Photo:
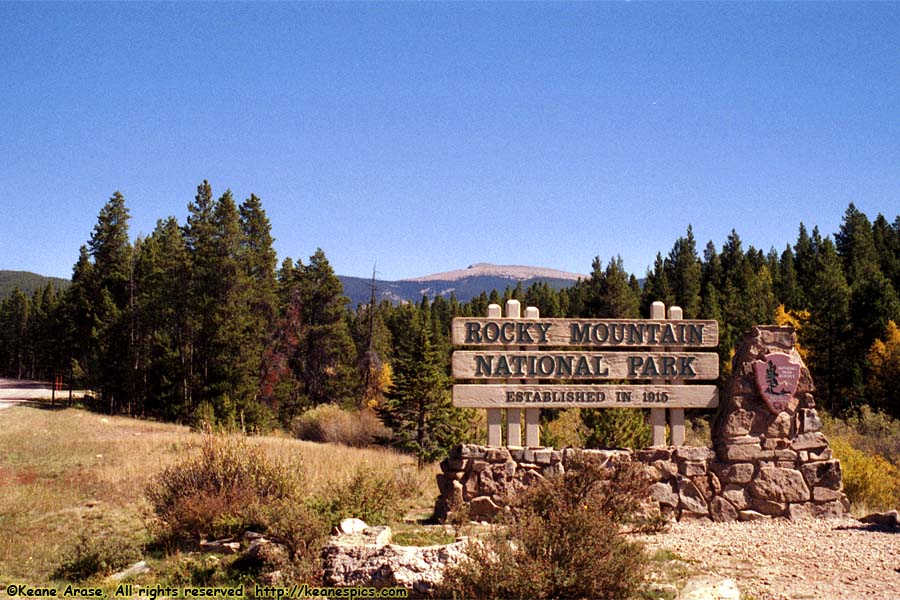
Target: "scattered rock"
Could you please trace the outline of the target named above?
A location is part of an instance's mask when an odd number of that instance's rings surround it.
[[[469,505],[470,519],[477,521],[486,521],[491,522],[501,509],[489,496],[482,496],[473,499]]]
[[[829,502],[821,503],[814,503],[810,502],[790,505],[788,512],[788,517],[792,520],[798,520],[810,518],[823,519],[843,518],[847,515],[847,510],[843,502],[843,494],[841,499]]]
[[[134,564],[122,571],[109,576],[106,581],[120,581],[127,578],[137,576],[149,572],[150,569],[146,562],[142,560]]]
[[[333,536],[323,549],[323,581],[327,586],[406,587],[413,595],[428,595],[433,593],[442,580],[444,571],[448,566],[457,564],[466,557],[465,548],[469,541],[456,542],[448,545],[421,547],[409,547],[386,543],[381,535],[367,536],[376,539],[374,543],[362,543],[352,535]]]
[[[212,552],[224,554],[236,554],[240,549],[240,542],[236,541],[232,538],[228,538],[224,539],[211,541],[200,541],[200,549],[205,552]]]
[[[352,534],[361,532],[368,528],[368,525],[360,519],[356,518],[345,518],[336,526],[334,534]]]
[[[900,528],[900,515],[897,510],[892,510],[886,512],[869,514],[859,519],[860,522],[864,523],[896,528]]]
[[[772,518],[768,515],[763,514],[754,510],[743,510],[739,512],[739,521],[756,521],[760,520],[771,519]]]

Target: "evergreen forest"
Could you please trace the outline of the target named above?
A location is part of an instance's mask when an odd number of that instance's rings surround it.
[[[159,220],[152,234],[132,241],[125,198],[116,191],[103,207],[74,267],[71,284],[64,291],[49,285],[28,295],[16,289],[0,301],[0,376],[48,381],[61,376],[68,386],[92,390],[95,407],[114,414],[248,431],[287,429],[303,414],[324,406],[375,413],[391,433],[392,443],[426,461],[441,457],[451,445],[474,438],[477,416],[450,405],[450,322],[456,316],[484,316],[488,305],[513,298],[540,309],[542,317],[645,318],[653,300],[683,307],[685,318],[716,319],[720,325],[721,378],[729,377],[731,356],[741,336],[755,324],[790,324],[797,330],[801,351],[817,385],[819,403],[832,415],[847,415],[865,406],[900,418],[900,216],[891,221],[879,214],[873,221],[850,203],[834,236],[799,225],[797,239],[769,252],[743,245],[736,230],[719,246],[710,241],[700,250],[690,226],[667,253],[660,251],[642,286],[617,257],[594,259],[590,276],[559,292],[545,283],[485,292],[464,304],[453,297],[424,297],[417,303],[349,306],[339,281],[321,248],[306,259],[276,259],[269,221],[260,199],[254,195],[238,203],[228,190],[216,198],[208,181],[200,184],[183,223],[172,217]],[[585,410],[584,421],[597,432],[604,417]]]

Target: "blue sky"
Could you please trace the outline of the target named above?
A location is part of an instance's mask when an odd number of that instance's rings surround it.
[[[677,3],[518,3],[62,4],[1,2],[0,15],[0,267],[67,277],[105,202],[116,189],[124,194],[132,215],[131,235],[150,234],[158,218],[174,215],[183,222],[198,183],[208,178],[217,196],[229,187],[240,201],[255,192],[270,216],[279,257],[306,258],[321,246],[339,274],[367,276],[376,260],[380,278],[397,279],[464,267],[475,262],[536,265],[589,273],[592,258],[622,254],[626,268],[642,277],[658,251],[666,252],[691,223],[701,248],[710,238],[719,247],[733,227],[746,243],[766,250],[795,242],[799,222],[833,233],[850,201],[871,217],[900,215],[900,3]]]

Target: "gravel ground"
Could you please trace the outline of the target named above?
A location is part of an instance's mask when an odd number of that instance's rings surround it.
[[[666,532],[639,537],[648,544],[650,550],[667,549],[703,570],[736,580],[742,598],[762,600],[839,599],[900,599],[900,531],[866,525],[852,519],[790,521],[783,518],[751,522],[715,523],[689,522],[673,524]]]

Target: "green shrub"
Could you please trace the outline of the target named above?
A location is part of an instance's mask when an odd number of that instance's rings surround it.
[[[880,454],[895,465],[900,467],[900,420],[891,417],[883,412],[873,410],[868,406],[862,406],[858,412],[847,419],[847,425],[857,433],[857,445],[869,452]]]
[[[332,527],[345,518],[354,517],[361,519],[370,525],[385,524],[398,520],[402,515],[407,498],[411,495],[408,484],[397,476],[361,465],[351,479],[312,499],[311,505]]]
[[[584,445],[589,448],[646,448],[651,442],[652,430],[646,418],[645,410],[629,408],[608,408],[604,409],[582,409],[581,416],[583,421],[588,430],[588,435]]]
[[[378,441],[390,438],[390,430],[384,426],[372,409],[356,410],[344,410],[337,406],[327,404],[310,409],[294,419],[292,423],[292,430],[295,436],[305,440],[326,443],[336,443],[354,447],[366,447]]]
[[[707,416],[699,416],[695,418],[691,418],[687,420],[685,430],[685,440],[684,445],[690,446],[703,447],[710,446],[712,442],[711,428],[709,419],[712,415],[711,413]]]
[[[623,526],[641,529],[658,527],[659,521],[645,523],[640,514],[641,499],[645,497],[649,483],[641,467],[632,463],[621,463],[609,469],[600,467],[597,463],[578,456],[570,464],[566,473],[531,487],[522,494],[511,511],[485,540],[470,544],[466,561],[445,571],[443,595],[449,597],[472,598],[579,598],[614,599],[634,597],[643,583],[647,561],[642,548],[625,537]]]
[[[106,576],[125,568],[141,559],[143,552],[143,546],[135,537],[122,534],[111,529],[87,528],[74,540],[63,549],[59,566],[52,576],[56,579],[64,579],[74,581],[82,581],[96,575]]]
[[[197,539],[207,537],[216,538],[239,533],[248,528],[265,526],[267,505],[282,500],[301,500],[298,468],[273,462],[260,447],[254,446],[241,437],[206,435],[202,443],[199,456],[194,456],[166,469],[148,484],[146,494],[159,521],[167,534],[177,538]]]
[[[580,415],[582,409],[576,408],[560,410],[541,410],[542,421],[547,420],[541,424],[541,439],[544,445],[557,448],[574,447],[582,447],[589,432]]]
[[[313,555],[318,556],[318,552],[329,533],[331,523],[325,517],[314,510],[305,502],[298,502],[292,498],[286,498],[272,503],[266,510],[264,519],[267,532],[274,533],[286,545],[291,558],[304,558]]]
[[[878,454],[870,454],[855,447],[846,436],[831,435],[830,446],[834,454],[841,462],[844,491],[854,506],[861,512],[889,510],[898,508],[900,501],[900,469]]]

